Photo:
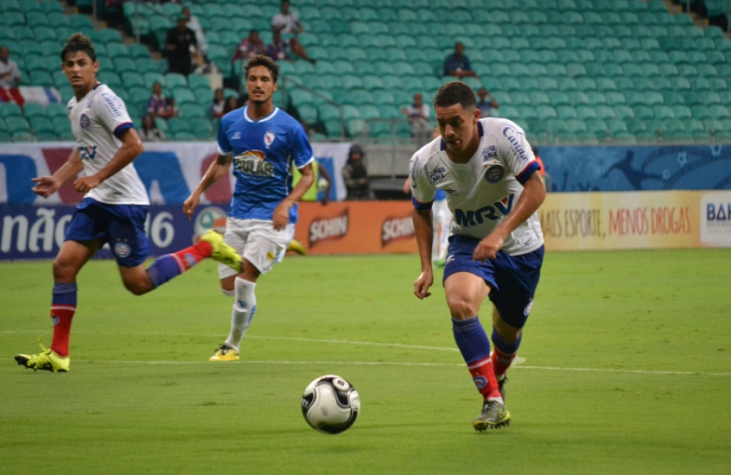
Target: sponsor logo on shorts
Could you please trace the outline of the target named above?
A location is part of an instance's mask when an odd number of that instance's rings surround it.
[[[487,385],[487,379],[483,376],[476,376],[472,378],[478,390],[480,390],[484,389]]]
[[[131,252],[131,248],[130,247],[127,243],[123,242],[117,242],[114,246],[114,253],[117,257],[124,258],[129,256]]]
[[[349,208],[345,208],[343,212],[336,216],[328,217],[316,218],[310,223],[309,230],[309,247],[311,248],[322,242],[329,241],[339,240],[343,238],[347,235],[349,228]]]
[[[60,319],[56,316],[52,316],[53,326],[56,326],[60,321]]]
[[[274,177],[274,165],[265,160],[266,156],[265,152],[257,150],[251,150],[235,156],[235,169],[240,172],[249,175],[261,177]]]
[[[505,174],[505,170],[503,166],[499,165],[492,165],[486,169],[485,175],[485,179],[488,183],[495,184],[501,181]]]
[[[449,255],[446,260],[445,263],[445,265],[450,263],[451,262],[455,260],[455,256],[453,255]]]
[[[267,131],[264,136],[264,142],[267,149],[271,146],[276,137],[273,131]]]
[[[527,317],[528,317],[532,309],[533,304],[535,299],[531,298],[528,303],[524,310],[524,316]]]
[[[85,114],[81,114],[79,121],[80,126],[83,130],[84,129],[88,128],[90,124],[90,120],[88,116]]]
[[[275,257],[276,257],[274,253],[270,251],[268,252],[267,252],[266,256],[269,261],[274,261]]]
[[[414,233],[413,220],[410,214],[409,215],[394,217],[389,217],[384,220],[381,227],[382,244],[382,248],[393,242],[403,240],[408,240],[414,238]]]

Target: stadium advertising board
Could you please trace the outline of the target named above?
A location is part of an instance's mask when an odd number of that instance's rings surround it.
[[[145,151],[133,162],[153,203],[171,205],[182,204],[216,157],[216,142],[171,142],[167,143],[145,143]],[[4,143],[0,149],[0,203],[45,205],[78,203],[81,199],[69,182],[57,193],[46,199],[39,198],[31,190],[33,185],[31,179],[37,176],[53,174],[67,160],[75,144],[68,142],[49,142],[45,143]],[[342,175],[351,143],[323,144],[314,143],[313,152],[321,167],[326,168],[335,182],[331,188],[330,200],[344,200],[347,194]],[[230,175],[230,180],[222,180],[205,192],[200,203],[229,203],[235,179]]]
[[[576,193],[550,193],[539,212],[547,250],[590,250],[731,247],[731,220],[728,215],[731,207],[731,192],[717,191],[660,191],[654,192]]]

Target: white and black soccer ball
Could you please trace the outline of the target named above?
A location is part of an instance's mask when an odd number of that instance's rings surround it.
[[[350,428],[356,420],[360,411],[360,399],[357,391],[347,380],[335,375],[326,375],[316,379],[309,384],[304,392],[301,403],[303,416],[309,425],[317,431],[328,434],[338,434]]]

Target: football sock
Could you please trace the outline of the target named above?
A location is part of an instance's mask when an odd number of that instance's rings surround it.
[[[490,356],[490,342],[477,316],[468,319],[462,320],[452,319],[454,338],[472,376],[477,389],[486,399],[502,401]]]
[[[168,254],[156,259],[153,263],[147,270],[155,288],[156,288],[188,270],[205,258],[210,257],[212,250],[211,244],[207,242],[201,241],[194,245],[174,253]]]
[[[492,360],[495,376],[496,374],[497,379],[502,379],[509,368],[515,359],[522,337],[522,332],[515,342],[507,342],[493,327],[492,337],[492,341],[494,345],[494,350],[492,354]]]
[[[53,321],[54,327],[53,337],[50,349],[57,353],[60,356],[67,357],[69,352],[69,339],[71,326],[77,303],[77,287],[76,283],[55,283],[52,292],[52,302],[50,315]]]
[[[230,334],[225,343],[229,347],[239,351],[239,345],[256,311],[255,283],[237,277],[235,280],[235,298],[232,311],[231,329]]]

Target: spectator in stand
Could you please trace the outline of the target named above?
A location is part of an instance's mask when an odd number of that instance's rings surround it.
[[[347,200],[364,200],[370,198],[370,193],[369,182],[366,168],[363,162],[364,154],[362,149],[357,143],[351,146],[348,160],[342,172],[347,190]]]
[[[257,30],[252,29],[248,37],[243,40],[242,41],[237,49],[232,61],[234,62],[240,59],[245,61],[259,54],[266,55],[267,53],[267,48],[260,37]]]
[[[499,105],[495,98],[484,88],[479,88],[477,95],[480,97],[477,103],[477,107],[480,112],[480,117],[483,118],[490,117],[492,108],[499,109]],[[489,97],[489,101],[485,100]]]
[[[182,8],[181,14],[187,18],[187,27],[194,32],[199,50],[202,56],[206,56],[207,52],[207,42],[204,34],[205,30],[201,26],[196,16],[192,15],[189,8],[186,6]]]
[[[214,97],[213,101],[210,107],[210,111],[211,117],[215,119],[220,118],[224,115],[225,103],[226,102],[221,88],[215,89]]]
[[[178,116],[179,115],[179,111],[177,108],[175,99],[171,97],[170,97],[166,99],[167,104],[166,107],[167,118],[174,118]]]
[[[152,89],[152,94],[148,100],[147,107],[147,113],[153,117],[170,118],[170,112],[168,106],[168,99],[162,92],[162,85],[158,82],[154,82]]]
[[[273,42],[267,48],[267,55],[276,61],[285,60],[293,60],[287,51],[287,47],[291,48],[293,54],[314,64],[316,61],[310,59],[304,49],[296,38],[292,38],[288,41],[282,40],[280,31],[273,31]]]
[[[444,71],[444,76],[453,76],[461,79],[464,77],[477,77],[476,73],[471,68],[470,62],[468,58],[464,53],[464,44],[458,41],[455,45],[455,52],[447,57],[445,60]]]
[[[192,64],[191,59],[197,56],[197,42],[195,33],[187,26],[188,18],[181,14],[177,20],[177,26],[168,31],[165,43],[168,57],[168,71],[182,74],[186,76],[190,74]]]
[[[226,99],[225,104],[223,111],[223,115],[224,115],[230,112],[239,108],[238,102],[236,97],[235,96],[231,96]]]
[[[282,0],[281,5],[281,13],[274,15],[271,22],[272,30],[275,32],[279,32],[293,34],[303,33],[304,30],[297,14],[290,11],[290,2],[287,0]]]
[[[139,132],[140,137],[142,141],[151,142],[156,142],[165,141],[165,136],[163,131],[157,128],[156,124],[152,115],[147,113],[142,120],[142,126]]]
[[[19,83],[21,79],[21,73],[16,63],[12,60],[10,60],[10,49],[6,46],[0,46],[0,87],[7,88],[14,87],[15,83]]]
[[[420,147],[429,141],[432,133],[432,128],[428,121],[430,111],[428,106],[424,104],[422,94],[416,92],[413,97],[413,104],[401,110],[408,118],[412,131],[412,135],[417,146]]]

